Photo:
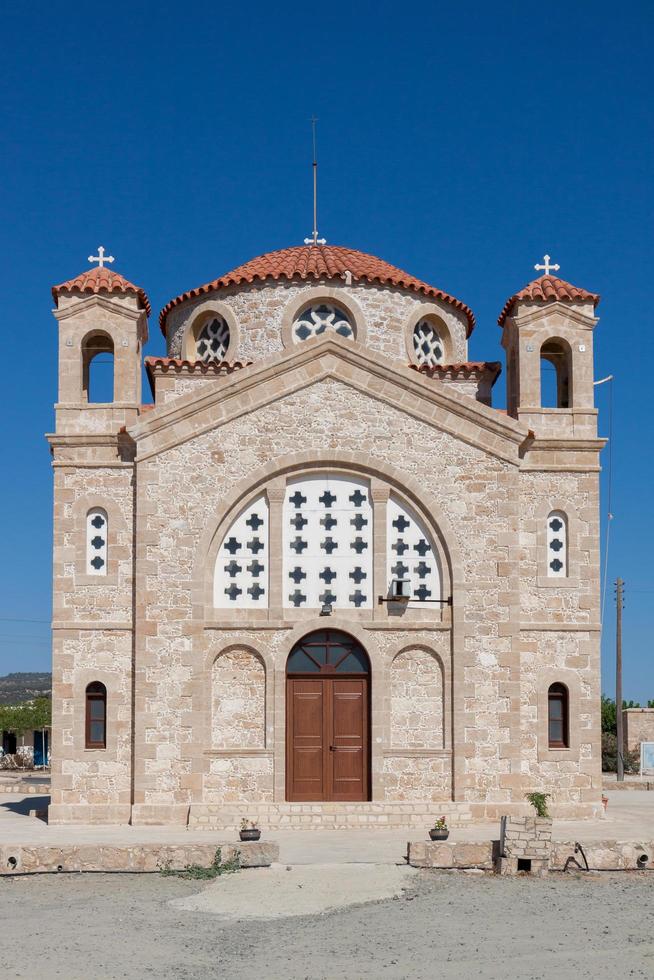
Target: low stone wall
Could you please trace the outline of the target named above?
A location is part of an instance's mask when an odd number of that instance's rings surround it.
[[[0,794],[33,795],[41,795],[50,796],[50,783],[6,782],[0,782]]]
[[[37,845],[30,846],[16,845],[4,845],[0,847],[0,875],[67,872],[156,872],[164,868],[182,870],[188,865],[193,863],[207,868],[213,863],[217,848],[221,848],[221,858],[223,862],[231,861],[238,853],[242,867],[266,867],[279,860],[279,845],[274,842],[256,842],[166,845],[162,844],[121,846],[75,845],[58,847]]]
[[[481,843],[438,841],[417,841],[407,843],[407,863],[413,867],[446,869],[451,868],[493,870],[493,841]]]
[[[654,870],[654,840],[639,842],[624,842],[613,840],[595,841],[582,847],[590,870]],[[557,841],[552,843],[550,859],[550,869],[562,871],[569,857],[573,856],[581,867],[586,869],[581,852],[574,853],[576,842],[561,842]],[[571,864],[572,869],[579,870],[577,865]]]
[[[242,818],[253,819],[264,829],[328,829],[397,828],[412,827],[421,828],[426,832],[428,827],[433,826],[435,816],[445,815],[450,827],[466,826],[472,822],[472,815],[469,806],[456,803],[422,804],[406,803],[365,802],[361,803],[323,803],[307,804],[280,803],[239,805],[197,804],[190,807],[188,822],[189,829],[199,829],[234,830],[240,826]]]

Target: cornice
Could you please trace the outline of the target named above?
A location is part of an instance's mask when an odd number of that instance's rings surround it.
[[[145,311],[126,306],[101,295],[93,294],[80,299],[76,302],[61,308],[53,308],[52,313],[58,321],[62,321],[98,306],[108,311],[137,322],[142,318],[147,321],[147,317]]]
[[[518,310],[506,319],[503,330],[512,325],[521,329],[536,323],[556,313],[566,320],[573,322],[582,328],[589,330],[593,330],[600,318],[577,309],[568,302],[557,301],[538,306],[530,306],[522,310]]]
[[[368,395],[507,461],[517,464],[517,450],[529,434],[526,426],[495,411],[446,385],[425,377],[407,366],[395,364],[384,357],[336,336],[308,341],[298,350],[282,353],[223,378],[219,387],[188,394],[160,407],[129,427],[128,431],[137,443],[171,429],[171,435],[156,448],[146,450],[137,457],[138,462],[182,443],[330,376]],[[181,424],[219,405],[222,415],[194,428]],[[472,422],[487,438],[470,439],[458,424],[458,419]],[[343,362],[354,369],[359,378],[345,378],[338,369]],[[434,409],[442,409],[452,420],[434,419]],[[284,379],[283,390],[269,382]],[[289,374],[297,375],[295,383],[290,383]],[[182,432],[173,432],[178,425]]]

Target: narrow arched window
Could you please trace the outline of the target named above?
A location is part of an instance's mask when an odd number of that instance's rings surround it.
[[[86,521],[86,573],[95,576],[106,576],[107,572],[108,548],[108,519],[107,512],[102,508],[97,507],[88,511]]]
[[[264,609],[268,607],[268,574],[269,546],[268,531],[269,511],[267,499],[263,494],[257,498],[242,511],[229,527],[225,534],[217,556],[214,574],[214,604],[216,608],[229,609],[243,608]]]
[[[565,578],[568,574],[568,532],[566,515],[561,511],[554,511],[549,514],[547,521],[547,577]]]
[[[220,362],[225,359],[230,343],[230,330],[228,324],[222,316],[215,314],[201,324],[195,339],[195,357],[199,360],[205,362]]]
[[[417,323],[413,331],[413,345],[417,363],[421,365],[434,366],[442,364],[444,356],[443,343],[436,325],[429,319],[424,318]]]
[[[89,403],[98,403],[105,404],[114,402],[114,344],[112,339],[109,335],[102,333],[93,333],[84,340],[82,348],[82,394],[83,400]]]
[[[86,691],[85,747],[97,749],[106,747],[106,689],[103,683],[93,682],[87,686]]]
[[[568,690],[566,686],[560,683],[556,683],[551,685],[548,691],[548,744],[550,748],[569,748],[569,707]]]
[[[572,403],[571,390],[571,352],[569,346],[562,341],[550,340],[542,345],[540,353],[541,383],[541,407],[548,408],[570,408]]]
[[[412,603],[433,602],[441,598],[441,574],[439,560],[434,540],[423,521],[409,506],[391,493],[387,508],[387,577],[390,590],[394,581],[405,583],[402,587]]]

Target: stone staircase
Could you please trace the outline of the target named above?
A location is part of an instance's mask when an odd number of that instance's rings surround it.
[[[239,827],[242,819],[253,821],[266,830],[283,829],[355,829],[374,828],[383,829],[418,827],[423,829],[432,825],[436,818],[444,815],[451,827],[465,826],[473,821],[469,804],[448,802],[438,803],[366,802],[358,803],[282,803],[202,804],[191,805],[189,813],[189,829],[235,830]]]

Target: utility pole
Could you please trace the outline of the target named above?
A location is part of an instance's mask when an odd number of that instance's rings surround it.
[[[624,581],[619,577],[616,582],[616,603],[617,607],[616,618],[616,713],[617,735],[617,781],[624,781],[623,709],[622,684],[622,623],[623,593]]]

